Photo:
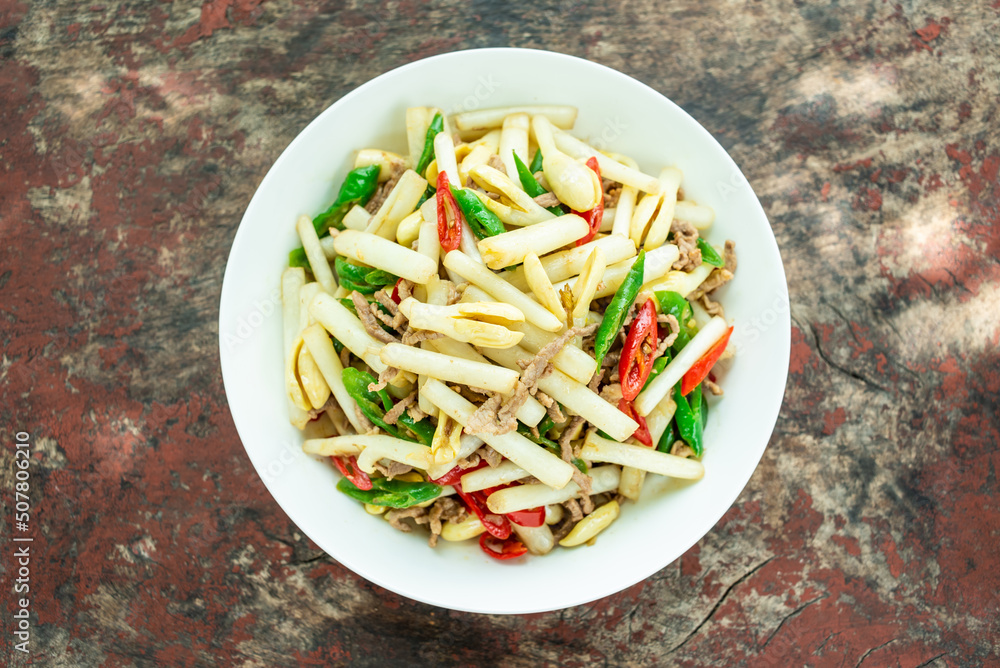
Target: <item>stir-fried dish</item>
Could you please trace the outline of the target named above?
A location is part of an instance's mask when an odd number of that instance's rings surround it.
[[[379,149],[361,149],[330,207],[314,216],[300,215],[296,228],[301,241],[282,276],[285,375],[292,423],[305,433],[304,451],[327,460],[342,474],[336,488],[401,531],[428,531],[430,543],[477,539],[484,553],[501,560],[589,543],[618,517],[622,503],[638,500],[647,474],[697,480],[703,476],[704,433],[711,395],[721,395],[715,363],[732,355],[728,345],[732,329],[714,295],[737,268],[733,242],[716,247],[703,237],[715,221],[712,208],[684,198],[682,170],[667,165],[654,178],[627,156],[598,150],[571,134],[578,110],[565,106],[527,106],[472,111],[449,116],[434,108],[411,108],[406,111],[407,155]]]

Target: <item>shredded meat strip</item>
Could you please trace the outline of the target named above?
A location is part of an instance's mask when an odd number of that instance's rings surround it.
[[[580,488],[580,500],[582,504],[582,511],[584,515],[589,514],[594,511],[594,504],[590,497],[592,489],[591,478],[574,467],[572,476],[572,480],[577,483]]]
[[[310,409],[308,412],[310,419],[315,419],[330,408],[335,406],[339,406],[336,401],[335,397],[331,396],[327,400],[327,401],[324,405],[317,409]]]
[[[737,264],[735,249],[735,243],[731,240],[727,240],[724,249],[724,267],[714,269],[707,279],[694,291],[689,295],[689,299],[698,301],[709,314],[715,316],[724,316],[723,307],[711,297],[716,290],[730,281],[733,277]]]
[[[616,207],[619,200],[622,188],[622,184],[608,179],[602,179],[602,188],[604,192],[604,208],[607,209]]]
[[[484,445],[479,448],[480,456],[487,461],[488,465],[492,468],[499,466],[503,459],[503,456],[498,452],[494,450],[488,445]]]
[[[416,401],[417,397],[417,392],[415,391],[397,403],[385,414],[384,421],[388,424],[392,425],[396,424],[399,418],[408,407]]]
[[[351,298],[357,312],[358,316],[367,332],[374,338],[384,343],[396,342],[400,341],[396,337],[382,329],[372,312],[372,308],[363,295],[357,291],[352,291]]]
[[[419,521],[427,515],[427,509],[416,506],[412,506],[404,509],[390,509],[385,514],[386,519],[393,528],[407,533],[412,531],[411,526],[401,521],[407,518],[413,519],[419,524],[425,523],[429,520]]]
[[[398,295],[401,302],[412,295],[412,290],[415,284],[413,282],[406,279],[400,279],[397,283],[396,290],[398,291]]]
[[[602,363],[602,368],[617,367],[620,360],[621,353],[621,349],[617,349],[611,351],[607,353]]]
[[[623,395],[620,383],[611,383],[602,388],[600,392],[600,397],[617,406]]]
[[[556,195],[550,192],[548,192],[533,198],[535,203],[544,208],[556,206],[560,205],[560,201]]]
[[[546,375],[551,359],[561,351],[571,339],[577,336],[588,336],[598,328],[596,323],[582,327],[574,327],[569,329],[545,346],[527,363],[519,362],[519,366],[524,367],[520,379],[530,391],[536,384],[538,380]]]
[[[392,317],[390,318],[376,308],[373,312],[376,316],[394,330],[399,330],[407,321],[406,316],[399,311],[398,304],[392,299],[391,294],[384,289],[380,289],[373,295],[378,302],[388,310]]]
[[[724,317],[724,310],[721,304],[715,301],[708,295],[702,295],[698,301],[708,314],[712,316],[717,316]]]
[[[392,328],[396,319],[395,317],[385,313],[372,303],[370,311],[375,318],[391,328]]]
[[[492,154],[487,161],[487,165],[497,170],[506,175],[506,168],[501,158],[496,154]]]
[[[463,470],[471,468],[479,464],[481,458],[477,451],[464,458],[459,459],[456,463],[457,467]]]
[[[682,440],[678,440],[673,443],[670,450],[670,454],[681,457],[688,458],[692,457],[694,455],[694,451]]]
[[[516,413],[527,400],[530,395],[527,387],[518,379],[514,391],[509,399],[501,404],[500,409],[497,414],[497,423],[501,425],[509,425],[513,420],[513,425],[516,430]]]
[[[555,542],[559,542],[563,538],[571,531],[575,523],[567,514],[559,523],[552,528],[553,538]]]
[[[676,340],[680,330],[679,324],[675,316],[671,314],[659,314],[657,318],[658,323],[669,328],[670,333],[660,339],[654,359],[663,355],[666,351]]]
[[[671,269],[689,272],[698,267],[702,262],[701,250],[697,247],[697,240],[699,236],[698,230],[690,223],[686,221],[674,220],[671,225],[671,230],[674,234],[674,242],[680,250],[679,258],[673,264]]]
[[[724,394],[724,390],[717,384],[709,378],[705,378],[703,381],[704,386],[715,396],[720,396]]]
[[[698,300],[702,297],[711,293],[732,279],[733,275],[727,268],[715,268],[704,282],[687,297],[691,300]]]
[[[444,521],[462,522],[467,514],[462,504],[449,497],[444,497],[436,500],[427,513],[428,525],[431,533],[428,542],[431,547],[435,547],[438,539],[442,531]]]
[[[468,283],[463,283],[457,286],[453,282],[449,281],[445,283],[448,290],[447,305],[451,305],[459,302],[460,301],[466,287],[468,287]]]
[[[364,208],[371,214],[375,214],[385,201],[398,182],[405,171],[405,167],[402,162],[394,161],[391,166],[389,178],[377,187],[376,191]]]
[[[402,343],[405,345],[414,346],[423,341],[436,339],[444,336],[443,334],[429,330],[416,329],[411,327],[407,323],[407,327],[402,336]]]
[[[604,370],[602,364],[602,368],[597,370],[592,377],[588,384],[588,388],[595,393],[599,391],[599,387],[604,375]]]
[[[583,519],[583,514],[581,510],[579,502],[575,499],[570,499],[562,504],[570,513],[571,519],[573,523],[578,522]]]
[[[417,422],[429,416],[423,411],[419,407],[415,402],[407,407],[406,411],[410,418]]]
[[[619,403],[623,396],[620,382],[613,382],[604,386],[599,392],[599,396],[606,401],[615,405]]]
[[[385,476],[389,480],[409,472],[413,470],[414,467],[391,460],[387,460],[389,465],[384,465],[380,462],[374,463],[374,468]]]
[[[372,392],[377,392],[385,388],[396,376],[399,372],[399,369],[392,367],[388,367],[381,372],[380,372],[376,383],[369,383],[368,388],[367,389]]]
[[[737,259],[735,249],[735,242],[731,240],[726,240],[724,247],[724,268],[734,274],[737,267]]]
[[[555,423],[561,423],[566,421],[566,417],[562,412],[557,402],[549,396],[543,392],[536,390],[536,398],[546,409],[549,416]]]
[[[566,462],[571,463],[574,455],[571,442],[578,437],[586,421],[581,415],[573,417],[560,436],[558,442],[560,446],[561,458]]]
[[[499,425],[496,420],[504,396],[498,393],[492,393],[489,397],[470,417],[465,427],[466,433],[479,434],[499,434],[506,433],[512,430],[508,425]]]
[[[550,361],[574,336],[581,335],[586,336],[596,331],[597,324],[579,328],[571,328],[545,346],[529,361],[518,361],[523,371],[510,398],[497,405],[499,410],[490,415],[491,421],[495,414],[496,428],[504,430],[496,433],[506,433],[516,429],[516,414],[527,400],[528,396],[536,396],[558,423],[566,420],[558,408],[558,405],[537,389],[537,381],[551,371]],[[481,406],[477,413],[483,410]]]
[[[362,433],[367,435],[378,433],[378,428],[371,423],[361,410],[359,406],[356,403],[354,408],[355,416],[362,428]]]

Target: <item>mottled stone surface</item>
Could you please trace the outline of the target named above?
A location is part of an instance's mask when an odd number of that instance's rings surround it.
[[[0,272],[2,468],[4,611],[0,647],[13,664],[24,664],[11,639],[13,431],[30,431],[33,447],[32,661],[40,665],[505,665],[1000,666],[1000,500],[998,496],[1000,357],[1000,3],[744,0],[529,3],[210,0],[206,2],[0,2]],[[621,594],[560,613],[502,618],[448,612],[396,597],[343,569],[306,540],[264,491],[240,444],[223,393],[217,353],[217,308],[225,259],[243,209],[272,161],[318,111],[359,84],[399,64],[461,47],[527,45],[586,56],[650,83],[690,112],[729,149],[761,197],[786,261],[792,304],[792,359],[784,407],[763,462],[735,505],[709,534],[677,562]]]

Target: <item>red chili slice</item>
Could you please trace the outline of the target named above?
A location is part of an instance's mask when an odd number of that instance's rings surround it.
[[[431,479],[430,482],[440,485],[455,485],[460,482],[462,476],[466,474],[484,467],[489,464],[484,458],[477,465],[463,469],[456,466],[440,477],[436,479]]]
[[[632,403],[623,398],[619,401],[618,409],[637,422],[639,426],[631,436],[648,447],[653,447],[651,435],[645,418],[637,413]]]
[[[479,544],[483,552],[495,559],[504,560],[515,558],[524,555],[527,551],[526,546],[517,539],[511,538],[501,540],[486,533],[480,534]]]
[[[372,489],[372,483],[368,475],[360,469],[354,456],[341,456],[337,457],[331,457],[338,470],[360,490],[368,490]]]
[[[705,354],[697,361],[691,367],[683,376],[681,387],[681,395],[686,396],[706,378],[714,365],[725,350],[734,328],[731,326],[723,336],[707,350]]]
[[[399,290],[399,285],[404,279],[400,278],[395,284],[393,290],[391,294],[391,299],[398,305],[401,301]]]
[[[658,332],[655,306],[652,299],[648,299],[640,309],[632,323],[626,339],[620,359],[619,368],[623,398],[630,402],[639,394],[652,370],[652,356],[658,345]],[[643,352],[643,342],[648,344],[649,352]]]
[[[511,522],[518,525],[531,528],[535,528],[539,527],[544,523],[545,513],[545,506],[537,506],[539,507],[510,512],[502,516]],[[495,492],[500,490],[518,486],[521,482],[514,482],[485,489],[481,492],[485,500]]]
[[[579,239],[575,243],[576,247],[582,245],[592,240],[599,230],[603,221],[604,207],[604,198],[602,193],[597,203],[590,211],[584,212],[574,212],[588,222],[589,229],[587,235]],[[600,169],[596,157],[590,157],[585,164],[597,174],[599,183],[601,179]]]
[[[545,506],[541,506],[534,508],[510,512],[505,515],[513,523],[524,527],[535,528],[543,526],[545,517]]]
[[[486,505],[487,494],[482,491],[467,493],[462,490],[460,483],[453,483],[454,488],[471,512],[478,517],[489,534],[501,540],[507,539],[511,532],[510,522],[505,516],[492,513]]]
[[[462,231],[462,221],[461,212],[451,192],[447,174],[443,170],[438,173],[436,185],[437,218],[439,239],[442,249],[447,252],[459,249]]]

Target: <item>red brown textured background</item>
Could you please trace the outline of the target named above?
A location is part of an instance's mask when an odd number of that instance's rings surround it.
[[[608,3],[358,2],[15,2],[0,0],[0,268],[2,485],[3,653],[15,665],[504,665],[997,666],[1000,649],[1000,405],[1000,3],[731,0]],[[793,352],[785,403],[769,448],[745,492],[715,528],[677,563],[618,595],[558,613],[499,618],[450,612],[398,598],[345,570],[306,540],[266,493],[243,451],[227,408],[218,365],[217,307],[225,259],[244,207],[274,158],[318,112],[363,81],[405,62],[459,48],[506,45],[546,48],[590,58],[635,76],[678,102],[720,140],[748,176],[771,219],[789,275]],[[14,651],[11,636],[13,433],[21,429],[32,437],[32,635],[28,657]]]

